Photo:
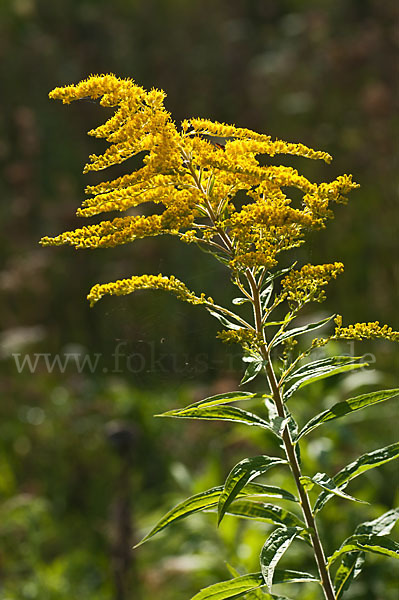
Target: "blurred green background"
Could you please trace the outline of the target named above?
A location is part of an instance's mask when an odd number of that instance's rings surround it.
[[[175,274],[196,291],[204,290],[222,303],[229,301],[228,280],[222,268],[196,249],[164,238],[138,241],[135,245],[97,251],[39,248],[38,239],[81,225],[74,213],[92,176],[80,174],[89,153],[98,152],[100,143],[84,134],[106,116],[96,104],[82,102],[66,107],[48,100],[47,93],[55,86],[76,82],[94,72],[133,77],[141,86],[162,88],[168,93],[167,106],[177,122],[194,115],[247,127],[332,153],[333,165],[298,163],[298,168],[319,182],[349,171],[361,185],[325,231],[314,235],[296,255],[308,262],[344,261],[346,273],[330,287],[328,301],[314,312],[341,312],[345,322],[381,320],[399,330],[399,290],[397,173],[398,105],[397,82],[399,9],[396,0],[158,0],[0,0],[0,100],[1,236],[0,441],[0,598],[4,600],[86,600],[187,599],[203,586],[229,576],[223,559],[244,571],[258,571],[257,554],[270,528],[227,519],[217,533],[214,515],[196,516],[174,527],[169,533],[132,553],[131,547],[164,511],[182,497],[221,483],[232,465],[246,455],[277,452],[272,439],[241,427],[173,422],[154,419],[152,414],[237,387],[241,370],[238,349],[224,347],[213,338],[218,326],[199,310],[160,293],[145,293],[123,298],[107,298],[90,310],[85,297],[92,284],[143,273]],[[324,468],[330,475],[361,453],[393,442],[397,433],[395,401],[347,423],[327,428],[320,439],[311,438],[303,458],[310,472]],[[375,503],[371,506],[332,502],[326,509],[324,530],[329,554],[363,520],[374,518],[397,503],[398,468],[388,465],[359,479],[349,492]],[[398,386],[399,354],[391,343],[341,348],[341,352],[371,353],[378,358],[374,371],[316,386],[297,401],[301,421],[359,388]],[[353,600],[391,600],[396,598],[394,566],[388,561],[371,558],[366,571],[347,596]],[[311,560],[299,545],[284,560],[293,569]],[[316,600],[318,591],[311,585],[293,591],[304,600]],[[276,471],[273,481],[287,487],[286,479]]]

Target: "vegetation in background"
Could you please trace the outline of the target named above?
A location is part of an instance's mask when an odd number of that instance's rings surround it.
[[[323,307],[317,304],[309,311],[315,321],[335,310],[345,314],[347,321],[384,319],[397,329],[398,273],[393,257],[398,254],[396,181],[397,110],[394,87],[397,59],[397,3],[353,0],[251,2],[162,0],[158,2],[87,0],[5,0],[0,3],[0,76],[2,87],[0,120],[1,260],[0,282],[1,346],[1,505],[6,512],[23,494],[26,525],[0,533],[0,595],[12,598],[69,598],[81,592],[88,598],[115,598],[113,544],[115,491],[112,482],[120,469],[115,449],[102,434],[108,421],[136,422],[142,434],[131,471],[140,489],[143,512],[137,512],[134,489],[131,504],[136,524],[143,534],[159,515],[158,505],[172,505],[184,497],[220,483],[232,464],[251,453],[272,452],[267,431],[262,436],[240,424],[215,425],[225,438],[223,449],[204,423],[195,422],[183,430],[164,420],[161,427],[150,415],[236,388],[241,364],[238,345],[225,347],[211,335],[217,331],[205,313],[164,294],[140,292],[128,298],[104,299],[92,311],[83,299],[89,284],[146,272],[173,272],[192,289],[206,289],[225,306],[233,298],[228,286],[220,290],[223,267],[192,247],[164,237],[140,240],[136,259],[127,246],[118,246],[109,258],[106,251],[78,253],[64,246],[51,253],[37,246],[37,239],[48,233],[82,226],[72,213],[82,196],[83,179],[79,174],[87,155],[97,151],[102,142],[82,137],[82,128],[94,127],[104,110],[89,102],[74,103],[67,111],[48,103],[46,91],[66,81],[76,81],[93,72],[133,73],[144,85],[168,89],[167,107],[178,121],[194,114],[229,122],[322,148],[336,157],[331,165],[311,161],[291,162],[312,180],[332,179],[349,167],[362,186],[346,207],[336,207],[337,219],[295,252],[302,263],[340,259],[347,265],[338,285],[332,285]],[[225,517],[219,529],[224,547],[214,533],[214,516],[198,515],[175,526],[173,539],[165,537],[133,553],[141,568],[144,599],[173,587],[170,600],[189,597],[198,588],[228,576],[224,566],[214,566],[213,554],[219,553],[249,572],[257,569],[251,558],[270,527],[252,532],[249,522]],[[396,404],[386,402],[347,422],[339,420],[320,441],[303,438],[303,470],[311,470],[322,459],[323,470],[333,472],[363,453],[396,439]],[[378,354],[378,370],[323,380],[298,392],[296,406],[305,423],[318,409],[321,396],[324,409],[354,393],[357,386],[397,387],[398,354],[389,342],[369,340],[361,349],[359,342],[330,343],[331,352],[356,355],[364,352]],[[396,505],[397,469],[390,463],[353,481],[352,494],[379,499],[377,507],[345,505],[345,518],[354,530],[357,520],[374,518]],[[389,562],[368,558],[368,568],[349,592],[358,600],[396,598],[394,573]],[[329,503],[323,508],[329,550],[343,538],[341,504]],[[13,353],[33,358],[44,352],[35,369],[19,371]],[[34,501],[43,502],[52,517],[38,532]],[[79,366],[86,356],[94,360],[100,354],[96,368]],[[54,360],[72,354],[65,370]],[[62,562],[65,566],[50,580],[49,570]],[[76,554],[75,532],[85,531]],[[213,455],[212,467],[204,463],[204,454]],[[133,406],[141,398],[142,419]],[[165,543],[174,559],[164,560]],[[143,485],[135,465],[146,472]],[[78,562],[79,568],[68,572],[67,565]],[[85,580],[92,569],[101,575]],[[115,165],[113,178],[124,172]],[[129,398],[123,407],[115,398]],[[334,443],[334,461],[327,449]],[[365,359],[375,368],[373,354]],[[100,181],[92,173],[89,183]],[[280,487],[288,485],[281,474]],[[184,464],[175,462],[184,453]],[[234,543],[239,532],[243,543]]]

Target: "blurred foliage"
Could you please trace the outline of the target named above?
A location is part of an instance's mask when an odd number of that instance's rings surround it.
[[[342,313],[346,322],[378,319],[399,329],[397,306],[399,293],[397,174],[398,97],[395,88],[398,53],[397,19],[399,10],[395,0],[282,0],[278,2],[263,0],[113,0],[1,0],[0,5],[0,79],[2,83],[0,125],[1,258],[0,285],[1,336],[0,515],[0,596],[6,600],[83,598],[101,600],[159,597],[169,600],[188,597],[200,587],[229,576],[220,557],[245,570],[257,570],[256,557],[268,529],[227,518],[217,534],[214,515],[194,517],[176,527],[176,533],[156,540],[132,554],[128,549],[167,507],[186,495],[220,483],[234,462],[246,455],[266,452],[271,440],[238,427],[177,424],[154,420],[151,414],[238,386],[239,354],[213,340],[216,328],[202,312],[163,295],[147,293],[119,299],[106,299],[91,311],[84,297],[92,284],[140,273],[174,273],[196,291],[205,290],[223,303],[229,300],[223,272],[198,250],[167,239],[143,240],[112,252],[39,249],[37,239],[81,224],[74,214],[86,185],[96,178],[79,174],[88,154],[97,151],[99,142],[83,135],[104,116],[96,105],[84,102],[66,108],[47,100],[47,92],[55,86],[78,81],[89,74],[109,72],[132,77],[146,87],[162,87],[168,94],[167,105],[177,121],[195,115],[233,123],[328,151],[336,158],[332,166],[301,163],[306,175],[322,181],[350,171],[361,186],[325,231],[315,234],[297,256],[307,262],[343,260],[347,273],[332,285],[324,310]],[[309,470],[321,468],[333,473],[372,445],[375,449],[395,439],[395,403],[368,411],[364,420],[326,429],[324,438],[309,441],[305,457]],[[355,509],[339,500],[325,508],[325,532],[331,550],[359,520],[373,518],[394,504],[395,468],[388,465],[356,481],[351,490],[377,503]],[[391,562],[374,559],[348,599],[390,600],[396,597]],[[342,349],[346,352],[375,352],[379,369],[356,383],[397,385],[398,353],[388,344]],[[27,368],[19,374],[12,353],[101,357],[92,374],[71,361],[67,368],[47,368],[42,357],[32,375]],[[348,378],[331,388],[311,385],[298,408],[304,419],[352,391],[357,380]],[[310,587],[303,597],[314,600],[314,588]]]

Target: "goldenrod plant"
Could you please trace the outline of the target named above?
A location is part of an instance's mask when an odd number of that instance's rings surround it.
[[[169,234],[188,244],[196,244],[221,262],[239,295],[230,306],[222,306],[204,292],[195,293],[173,275],[153,274],[134,275],[126,279],[95,285],[87,296],[92,306],[105,295],[122,295],[147,288],[170,291],[181,300],[202,306],[224,326],[217,336],[224,342],[241,344],[246,371],[240,384],[247,384],[259,375],[265,379],[265,393],[242,391],[221,394],[166,413],[162,416],[238,422],[270,431],[276,440],[276,456],[251,456],[240,461],[231,470],[223,484],[193,496],[169,511],[140,543],[145,542],[177,520],[200,511],[217,510],[219,524],[226,514],[258,520],[276,525],[260,552],[259,572],[243,575],[232,570],[234,577],[201,590],[192,600],[240,598],[279,599],[272,587],[278,583],[317,582],[326,600],[341,600],[353,580],[360,575],[367,552],[399,559],[399,544],[387,537],[399,516],[399,509],[388,511],[373,521],[361,523],[329,558],[325,554],[317,523],[327,502],[337,496],[348,501],[360,501],[344,491],[353,478],[399,457],[399,442],[364,454],[334,474],[301,472],[300,440],[326,423],[398,396],[399,388],[365,393],[338,403],[314,417],[300,429],[292,412],[295,392],[319,380],[366,366],[361,356],[320,356],[321,348],[331,340],[377,338],[399,341],[399,333],[378,322],[343,325],[341,316],[336,315],[303,325],[294,322],[309,303],[323,301],[327,284],[343,272],[343,263],[296,266],[279,265],[280,256],[302,245],[308,232],[322,229],[333,216],[333,205],[347,202],[347,194],[359,186],[347,174],[327,183],[313,183],[293,168],[258,162],[257,156],[286,154],[330,163],[332,156],[299,143],[284,142],[253,131],[200,118],[185,119],[178,128],[164,106],[165,92],[155,89],[148,92],[131,80],[105,75],[92,76],[76,85],[54,88],[49,97],[67,102],[89,98],[116,110],[105,123],[88,133],[110,143],[102,155],[91,155],[83,172],[99,171],[144,152],[143,167],[120,177],[87,187],[87,197],[76,214],[86,217],[117,211],[128,214],[40,240],[43,245],[71,244],[77,248],[111,247],[149,236]],[[315,570],[311,573],[276,568],[279,560],[294,541],[307,545],[314,556]],[[254,480],[272,469],[288,469],[295,484],[296,493]],[[303,349],[296,339],[335,321],[331,335],[315,339]],[[234,405],[249,400],[258,402],[258,414]],[[162,204],[155,214],[138,214],[138,206]],[[279,507],[279,499],[292,503],[292,512]],[[301,201],[290,199],[291,188],[299,190]],[[312,505],[309,490],[320,491]],[[249,304],[252,310],[242,314]]]

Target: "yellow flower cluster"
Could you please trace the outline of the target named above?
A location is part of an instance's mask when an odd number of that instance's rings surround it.
[[[247,129],[201,119],[184,120],[179,131],[164,106],[165,92],[154,89],[147,91],[130,79],[121,79],[111,74],[91,77],[77,84],[54,89],[49,96],[65,103],[88,98],[98,101],[101,106],[114,108],[114,114],[103,124],[89,131],[89,135],[106,140],[109,145],[102,155],[91,155],[84,171],[97,171],[122,162],[139,153],[144,153],[143,167],[115,179],[88,186],[85,191],[88,195],[77,212],[78,216],[89,217],[109,212],[128,212],[127,216],[114,218],[41,240],[42,245],[70,244],[78,248],[111,247],[145,237],[163,234],[178,235],[182,241],[209,244],[210,249],[222,245],[234,270],[265,267],[269,269],[276,265],[278,253],[301,245],[307,230],[323,227],[326,219],[332,216],[330,206],[332,202],[343,202],[347,193],[357,186],[347,174],[330,183],[314,184],[291,167],[259,164],[257,155],[289,154],[331,162],[331,156],[325,152],[311,149],[303,144],[272,140],[270,136]],[[292,186],[302,192],[302,205],[294,208],[287,194]],[[155,214],[137,214],[142,205],[150,206],[161,205]],[[241,195],[235,203],[238,192],[247,194],[244,202]],[[323,285],[319,277],[319,288]]]
[[[205,298],[204,293],[199,297],[189,290],[183,282],[173,276],[167,277],[160,274],[156,276],[150,275],[137,276],[105,284],[96,284],[91,290],[87,297],[92,306],[105,295],[127,295],[137,290],[150,289],[158,289],[171,292],[179,299],[194,304],[213,304],[212,298]]]
[[[259,195],[259,190],[251,193],[255,200],[252,204],[247,204],[238,212],[234,212],[224,223],[228,230],[230,235],[234,242],[235,254],[231,263],[234,269],[263,266],[269,269],[277,264],[277,253],[297,246],[302,243],[304,229],[320,226],[319,222],[306,212],[288,207],[288,201],[280,189],[268,193]]]
[[[344,271],[344,265],[340,262],[336,262],[331,264],[317,265],[312,265],[308,264],[304,266],[299,270],[292,270],[282,281],[283,293],[289,301],[302,305],[308,302],[315,301],[320,302],[325,299],[325,294],[322,288],[328,284],[331,279],[336,277]]]
[[[241,328],[237,330],[223,330],[218,332],[216,337],[222,340],[223,343],[232,344],[234,343],[239,344],[246,346],[251,345],[256,339],[256,334],[248,329]]]
[[[399,341],[399,332],[391,330],[393,328],[386,325],[381,326],[378,321],[365,323],[358,323],[350,325],[347,327],[342,327],[342,318],[339,314],[335,320],[337,327],[334,334],[331,339],[350,339],[357,340],[368,339],[383,338],[392,341]]]

